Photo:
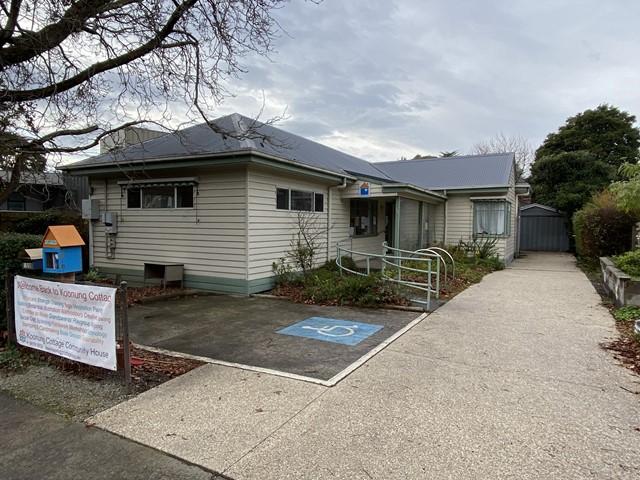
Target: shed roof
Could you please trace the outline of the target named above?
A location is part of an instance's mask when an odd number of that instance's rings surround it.
[[[556,209],[548,206],[536,203],[523,206],[520,208],[522,215],[527,216],[563,216],[563,214]]]
[[[79,246],[86,245],[76,228],[72,225],[59,225],[57,226],[49,226],[44,236],[41,246],[47,248]]]
[[[494,154],[448,157],[376,163],[377,168],[396,180],[408,182],[426,189],[437,190],[506,186],[509,182],[515,158],[514,153],[498,153]]]
[[[89,158],[63,167],[66,170],[80,169],[118,165],[123,163],[132,164],[153,161],[184,159],[195,156],[203,156],[224,153],[234,154],[241,153],[254,153],[272,156],[304,165],[340,174],[359,175],[388,181],[392,179],[369,162],[275,127],[235,113],[212,121],[210,125],[204,123],[134,145]]]

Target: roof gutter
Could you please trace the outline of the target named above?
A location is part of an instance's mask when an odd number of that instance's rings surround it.
[[[405,183],[389,183],[385,184],[382,184],[383,194],[387,190],[396,190],[404,189],[408,190],[413,191],[421,195],[426,195],[441,200],[447,200],[446,191],[444,195],[431,190],[421,188],[411,184]]]
[[[152,165],[156,166],[165,163],[172,162],[191,161],[189,162],[200,161],[213,160],[221,158],[229,158],[236,159],[240,157],[252,156],[294,167],[315,172],[335,178],[347,179],[355,182],[358,177],[342,172],[338,172],[309,165],[298,161],[286,159],[275,155],[266,154],[260,151],[252,149],[213,153],[173,156],[130,161],[124,158],[108,163],[76,165],[72,164],[59,167],[63,170],[73,175],[90,175],[94,172],[99,173],[115,173],[134,170],[147,165]],[[249,163],[260,163],[249,159]]]

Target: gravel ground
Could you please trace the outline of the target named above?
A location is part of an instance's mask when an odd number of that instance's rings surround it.
[[[126,388],[122,380],[115,377],[102,380],[94,380],[61,371],[51,365],[32,365],[20,372],[0,372],[0,390],[6,391],[13,396],[71,419],[80,421],[127,399]]]
[[[132,366],[132,394],[127,394],[123,371],[113,372],[72,362],[62,358],[23,348],[25,356],[38,357],[38,360],[32,361],[24,368],[17,371],[0,369],[0,388],[13,396],[45,409],[77,421],[81,421],[149,389],[198,367],[203,362],[156,353],[133,347],[132,356],[143,360],[142,365]],[[130,308],[134,308],[135,304],[184,296],[193,295],[194,291],[168,287],[151,286],[143,288],[128,288],[128,299]],[[0,352],[5,348],[0,338]]]
[[[109,408],[125,400],[200,366],[203,362],[185,358],[166,355],[156,352],[152,352],[133,346],[132,356],[140,361],[132,367],[132,394],[127,394],[123,371],[115,372],[86,365],[43,353],[38,357],[26,348],[23,353],[30,358],[27,365],[19,370],[0,370],[0,388],[13,396],[45,409],[77,421],[81,421],[101,411]]]

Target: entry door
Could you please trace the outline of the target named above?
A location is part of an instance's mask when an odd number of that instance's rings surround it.
[[[385,240],[390,247],[395,247],[394,243],[394,239],[395,213],[395,201],[385,202]]]

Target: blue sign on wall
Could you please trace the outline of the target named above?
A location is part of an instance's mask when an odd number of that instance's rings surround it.
[[[353,346],[382,329],[383,325],[378,325],[349,321],[318,317],[312,317],[278,331],[277,333],[326,341]]]
[[[363,182],[360,186],[360,196],[369,196],[370,191],[369,190],[369,185],[367,182]]]

